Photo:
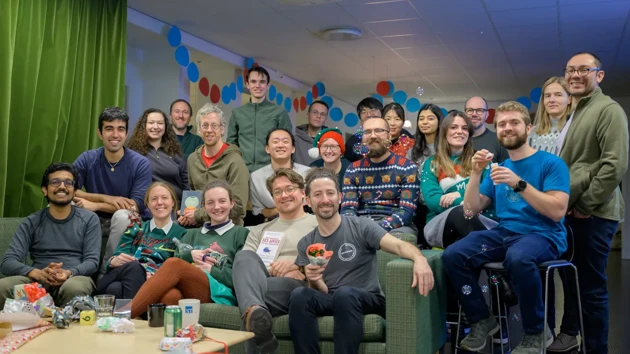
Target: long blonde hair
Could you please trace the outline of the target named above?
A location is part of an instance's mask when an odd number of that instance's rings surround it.
[[[472,169],[472,159],[474,152],[472,140],[474,132],[474,128],[471,119],[463,112],[452,109],[442,121],[439,128],[439,137],[435,157],[431,164],[431,167],[437,177],[442,173],[451,178],[455,177],[455,162],[451,160],[452,152],[446,137],[448,133],[449,129],[455,118],[460,117],[466,122],[469,134],[468,139],[463,148],[462,154],[459,158],[458,165],[460,166],[459,175],[463,177],[470,176]]]
[[[550,85],[556,83],[560,85],[567,94],[569,96],[567,108],[559,120],[558,125],[558,129],[561,130],[566,122],[568,113],[571,111],[571,99],[566,80],[564,77],[551,77],[547,79],[542,87],[542,91],[536,114],[534,124],[534,129],[537,135],[543,135],[549,133],[551,129],[551,119],[544,104],[545,89]]]

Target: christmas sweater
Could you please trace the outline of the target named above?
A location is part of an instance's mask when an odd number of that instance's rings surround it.
[[[391,147],[388,149],[393,153],[402,156],[406,157],[409,150],[413,147],[415,143],[415,139],[402,134],[400,137],[393,141]]]
[[[413,162],[402,156],[393,153],[385,160],[378,163],[372,162],[369,157],[364,158],[351,164],[346,171],[342,188],[343,196],[341,207],[341,214],[362,216],[369,215],[386,215],[384,219],[379,221],[379,225],[387,231],[412,224],[418,200],[420,186],[417,176],[417,167]]]

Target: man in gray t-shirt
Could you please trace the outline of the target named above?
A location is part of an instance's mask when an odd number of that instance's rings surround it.
[[[318,220],[318,227],[303,238],[298,244],[298,257],[295,263],[304,271],[308,286],[297,288],[291,292],[289,299],[289,328],[296,353],[320,353],[319,345],[317,316],[333,316],[335,322],[333,336],[335,353],[358,353],[363,331],[363,316],[367,314],[385,315],[385,299],[378,280],[376,251],[380,249],[414,261],[414,274],[412,286],[418,286],[419,293],[426,296],[433,286],[434,281],[432,272],[425,258],[415,245],[400,240],[385,231],[373,221],[365,218],[350,216],[340,216],[338,211],[341,195],[337,178],[332,172],[323,168],[310,170],[306,177],[306,200]],[[315,243],[325,244],[325,250],[334,252],[325,266],[313,265],[306,253],[308,246]]]

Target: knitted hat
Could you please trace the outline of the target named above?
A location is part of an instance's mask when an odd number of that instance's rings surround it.
[[[320,146],[322,142],[330,138],[335,140],[339,144],[341,151],[342,156],[345,152],[345,147],[341,131],[337,128],[327,128],[321,130],[313,139],[313,147],[310,149],[308,151],[309,156],[314,159],[318,158],[320,155]]]

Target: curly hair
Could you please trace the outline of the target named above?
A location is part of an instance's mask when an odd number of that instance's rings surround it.
[[[159,109],[151,108],[145,110],[135,127],[132,134],[127,140],[126,147],[135,151],[145,156],[149,151],[150,147],[149,140],[146,131],[146,127],[149,113],[158,113],[162,115],[165,123],[164,127],[165,131],[161,140],[161,147],[167,154],[172,156],[177,155],[182,155],[182,151],[174,131],[172,128],[172,124],[164,112]]]

